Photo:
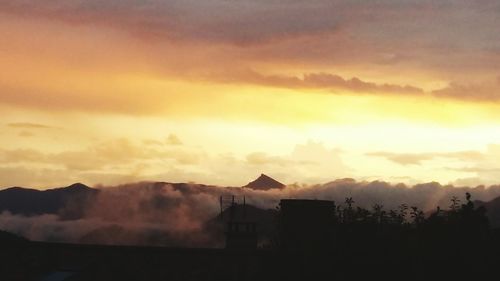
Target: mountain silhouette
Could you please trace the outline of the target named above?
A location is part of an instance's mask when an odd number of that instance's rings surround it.
[[[13,214],[19,214],[28,216],[32,215],[49,214],[59,214],[64,219],[74,219],[81,218],[87,201],[93,199],[99,191],[80,183],[76,183],[66,187],[44,190],[38,190],[19,187],[8,188],[0,191],[0,212],[7,211]]]
[[[486,214],[488,217],[492,226],[495,227],[500,227],[500,197],[499,197],[487,202],[479,201],[475,201],[474,204],[479,207],[485,207],[487,211]]]
[[[4,245],[6,244],[13,245],[11,244],[25,243],[29,241],[23,237],[17,235],[12,233],[0,230],[0,245]]]
[[[277,189],[281,189],[285,188],[285,185],[268,176],[264,174],[261,174],[257,179],[251,182],[244,186],[244,188],[248,188],[256,190],[264,190]]]

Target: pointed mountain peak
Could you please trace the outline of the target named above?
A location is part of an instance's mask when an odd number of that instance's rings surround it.
[[[86,185],[81,183],[75,183],[71,185],[66,188],[75,189],[89,189],[91,188]]]
[[[285,187],[285,185],[268,176],[264,174],[261,174],[257,179],[251,182],[244,186],[244,188],[250,188],[256,190],[264,190],[277,189],[281,189]]]
[[[84,184],[80,183],[76,183],[69,186],[60,188],[46,190],[49,191],[56,191],[73,192],[82,192],[93,191],[94,189]]]

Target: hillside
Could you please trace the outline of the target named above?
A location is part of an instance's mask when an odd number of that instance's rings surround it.
[[[83,209],[87,201],[95,197],[99,191],[79,183],[65,187],[52,189],[42,191],[38,190],[19,187],[8,188],[0,191],[0,212],[8,211],[13,214],[19,214],[27,216],[45,214],[59,214],[63,218],[72,219],[76,219],[81,217],[83,213]]]

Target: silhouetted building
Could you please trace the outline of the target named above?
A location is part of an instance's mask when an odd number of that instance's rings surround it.
[[[241,221],[231,221],[227,223],[226,238],[226,249],[256,249],[258,241],[258,236],[255,222]]]
[[[287,199],[280,202],[279,233],[280,244],[283,249],[292,250],[305,250],[330,249],[333,245],[334,236],[333,231],[335,216],[335,205],[333,201],[319,200],[303,200]]]
[[[242,199],[242,204],[238,204],[235,196],[226,197],[220,196],[221,213],[220,217],[224,220],[224,213],[227,213],[225,234],[226,238],[226,249],[256,249],[258,244],[257,223],[247,218],[246,201],[245,197],[239,198]]]

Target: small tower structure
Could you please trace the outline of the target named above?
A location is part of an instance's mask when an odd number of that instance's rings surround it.
[[[225,223],[226,249],[256,249],[258,243],[257,222],[248,219],[247,215],[246,196],[238,197],[232,195],[230,196],[220,196],[220,207],[221,211],[220,218]]]

